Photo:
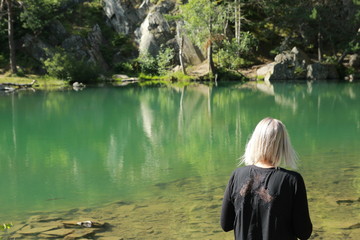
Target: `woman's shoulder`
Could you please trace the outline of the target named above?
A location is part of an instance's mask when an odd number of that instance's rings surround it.
[[[302,175],[298,172],[293,170],[289,170],[284,168],[279,168],[279,173],[283,174],[286,177],[294,181],[303,181],[303,179]]]
[[[264,173],[268,172],[272,172],[272,174],[278,175],[282,175],[282,177],[288,178],[294,180],[294,181],[303,180],[303,179],[300,173],[296,171],[283,168],[279,167],[271,168],[261,168],[254,165],[249,165],[245,166],[239,167],[233,171],[232,176],[242,176],[247,175],[252,171]]]

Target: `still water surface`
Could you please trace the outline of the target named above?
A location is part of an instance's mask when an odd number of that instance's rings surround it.
[[[249,86],[235,85],[212,87],[203,86],[179,87],[146,87],[86,89],[82,91],[34,92],[20,92],[8,95],[0,95],[0,223],[23,220],[36,213],[64,211],[74,208],[100,207],[104,204],[119,201],[139,203],[154,208],[159,218],[167,221],[169,209],[177,209],[182,214],[181,219],[175,219],[180,215],[173,214],[171,222],[176,225],[172,231],[160,233],[164,240],[181,228],[185,235],[176,235],[180,239],[186,236],[195,239],[211,239],[209,233],[190,232],[192,219],[196,219],[212,229],[211,234],[223,239],[232,239],[232,233],[222,234],[218,223],[222,192],[245,147],[246,141],[259,120],[268,116],[280,119],[286,124],[294,146],[300,156],[299,171],[304,177],[307,186],[311,215],[314,225],[313,238],[352,239],[359,233],[360,209],[360,84],[345,84],[323,83],[319,84],[277,84],[271,87],[253,84]],[[202,202],[207,214],[196,215],[197,210],[202,209]],[[155,204],[165,200],[160,206]]]

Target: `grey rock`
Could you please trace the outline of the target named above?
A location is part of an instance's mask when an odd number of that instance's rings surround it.
[[[102,55],[100,48],[104,41],[100,27],[96,24],[86,38],[84,38],[78,35],[72,35],[70,36],[62,42],[62,46],[65,50],[67,52],[74,54],[75,57],[80,60],[95,64],[99,66],[103,69],[107,69],[108,67]]]
[[[164,44],[172,38],[173,38],[173,34],[171,32],[170,27],[168,23],[163,16],[161,12],[161,6],[154,8],[147,16],[139,28],[135,31],[136,39],[139,45],[139,52],[142,53],[147,52],[154,56],[157,55],[161,45]]]
[[[306,76],[308,80],[319,80],[334,79],[338,79],[339,77],[338,73],[335,66],[331,65],[318,63],[314,63],[307,66],[307,74]]]
[[[328,64],[314,63],[312,64],[308,56],[302,51],[295,47],[290,51],[285,51],[275,57],[275,62],[266,65],[262,67],[257,70],[257,76],[264,76],[264,80],[267,84],[273,81],[292,80],[315,80],[338,79],[339,75],[335,66]]]
[[[135,30],[134,26],[138,26],[138,25],[145,17],[150,4],[143,3],[139,8],[135,8],[135,3],[131,1],[127,1],[126,3],[122,3],[121,1],[117,0],[103,0],[103,8],[106,15],[108,24],[114,28],[116,32],[124,34],[130,34]]]
[[[358,54],[352,54],[351,56],[350,54],[349,61],[349,66],[355,68],[359,68],[360,66],[360,58]]]
[[[89,61],[100,66],[104,69],[108,69],[108,66],[104,59],[100,48],[101,46],[104,42],[104,40],[101,29],[100,29],[99,25],[96,24],[88,35],[87,40],[89,44],[88,52],[89,56],[90,56]]]
[[[64,40],[62,44],[62,48],[63,48],[68,52],[72,53],[79,59],[86,59],[88,56],[86,50],[86,43],[85,39],[78,35],[71,35],[71,36]]]
[[[184,39],[183,48],[183,53],[182,53],[184,60],[184,62],[191,65],[195,65],[199,64],[205,60],[205,58],[203,54],[199,48],[191,42],[189,38],[184,34],[183,33],[183,27],[184,23],[182,21],[178,21],[177,24],[177,33],[176,37],[177,43],[179,46],[181,43],[181,35]]]
[[[295,47],[290,51],[284,51],[283,53],[279,54],[275,57],[275,62],[279,63],[283,63],[290,64],[296,66],[303,66],[303,67],[309,64],[310,62],[310,60],[308,56],[301,50],[296,47]]]
[[[22,47],[30,56],[39,61],[48,58],[49,55],[51,55],[51,51],[52,47],[51,45],[29,34],[27,34],[23,37],[22,42],[23,42]]]
[[[271,76],[269,76],[269,81],[280,80],[288,80],[295,79],[294,67],[290,65],[289,65],[285,62],[281,63],[277,63],[273,65],[273,68]]]

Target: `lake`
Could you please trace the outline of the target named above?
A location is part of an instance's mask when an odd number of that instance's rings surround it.
[[[85,88],[81,91],[23,91],[0,95],[0,204],[0,223],[12,222],[14,226],[9,233],[15,232],[40,219],[51,217],[53,221],[94,219],[111,225],[103,235],[135,239],[233,239],[233,233],[223,233],[219,224],[222,195],[231,172],[236,168],[250,134],[258,122],[263,118],[269,116],[280,119],[287,127],[293,144],[300,157],[298,171],[303,175],[307,187],[310,212],[314,227],[312,239],[358,239],[360,230],[360,84],[320,83],[281,83],[270,86],[262,84],[229,84],[209,87],[204,85],[190,86]]]

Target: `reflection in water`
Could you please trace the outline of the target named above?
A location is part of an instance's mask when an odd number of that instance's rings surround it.
[[[191,198],[196,191],[208,195],[216,202],[222,200],[214,197],[214,186],[221,193],[231,172],[236,166],[251,132],[260,119],[269,116],[281,119],[287,126],[301,160],[300,169],[308,185],[310,205],[315,224],[327,229],[334,229],[342,224],[351,225],[352,221],[360,221],[359,216],[352,211],[356,206],[337,206],[338,199],[358,199],[360,192],[360,167],[358,161],[359,151],[360,115],[359,108],[360,84],[355,84],[308,83],[304,84],[287,84],[238,86],[211,87],[202,85],[185,87],[104,89],[86,89],[80,92],[17,93],[9,96],[0,96],[0,124],[2,128],[0,135],[0,186],[3,191],[0,197],[2,215],[0,221],[6,221],[10,218],[22,217],[27,211],[53,211],[66,208],[87,207],[118,200],[143,200],[158,197],[169,198],[174,196],[173,187],[180,194],[173,204],[189,204],[184,199]],[[199,178],[203,185],[192,182],[179,186],[179,179]],[[50,204],[44,204],[45,199],[60,199]],[[161,192],[154,190],[154,186],[161,186]],[[338,209],[334,215],[334,208]]]

